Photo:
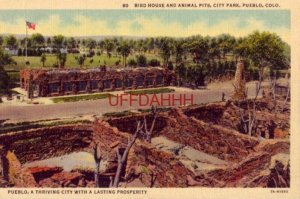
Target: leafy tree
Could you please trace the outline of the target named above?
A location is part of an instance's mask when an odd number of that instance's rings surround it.
[[[172,41],[168,38],[163,38],[160,43],[160,54],[164,62],[164,66],[167,66],[167,62],[168,63],[171,56],[171,55],[173,48],[171,42]]]
[[[130,47],[133,51],[131,52],[135,52],[136,50],[136,40],[132,40],[131,38],[128,42],[128,43]]]
[[[191,87],[198,86],[204,86],[205,84],[205,79],[207,75],[207,70],[209,67],[209,63],[207,62],[203,63],[200,63],[195,65],[191,65],[187,66],[186,71],[186,79],[188,83],[189,83]]]
[[[208,59],[209,58],[208,55],[209,46],[208,45],[208,40],[209,39],[198,36],[191,41],[187,43],[187,48],[192,55],[193,56],[193,60],[195,63],[199,63],[204,61]]]
[[[0,36],[0,48],[3,44],[3,38],[4,37]]]
[[[31,38],[31,39],[33,46],[37,47],[41,47],[44,46],[45,40],[42,34],[38,33],[36,33],[32,35]]]
[[[104,50],[105,48],[105,44],[104,40],[102,40],[98,42],[98,45],[101,50]]]
[[[175,67],[175,73],[177,74],[178,86],[181,86],[183,82],[186,78],[186,68],[184,64],[182,63],[180,64],[179,65]]]
[[[143,55],[138,55],[136,59],[137,59],[137,65],[141,67],[146,67],[147,65],[147,58]]]
[[[59,52],[56,57],[57,57],[57,60],[60,68],[64,68],[67,58],[67,54],[65,53],[61,53]]]
[[[86,46],[91,50],[95,48],[97,44],[97,42],[93,39],[90,38],[86,40]]]
[[[219,48],[222,54],[222,55],[224,59],[227,53],[228,55],[228,53],[233,51],[235,44],[236,40],[235,37],[232,36],[228,34],[224,34],[220,35],[217,39]]]
[[[176,65],[181,62],[182,62],[183,59],[182,58],[185,52],[185,49],[183,43],[184,45],[183,41],[175,41],[174,44],[174,49],[173,47],[174,51],[175,61]]]
[[[186,72],[186,79],[187,81],[190,85],[191,87],[192,85],[195,81],[196,77],[195,73],[196,75],[196,71],[194,65],[189,65],[188,67],[187,65]]]
[[[221,54],[221,50],[220,50],[218,42],[216,38],[210,38],[209,43],[209,48],[208,52],[210,60],[211,59],[220,58]]]
[[[149,37],[147,41],[148,51],[153,51],[155,47],[155,39],[151,37],[150,39]]]
[[[84,63],[86,59],[86,57],[84,56],[79,56],[77,59],[77,61],[81,68],[82,66],[83,68]]]
[[[207,61],[206,63],[202,63],[195,66],[194,71],[194,77],[195,85],[198,86],[204,86],[205,84],[205,78],[206,78],[209,66],[209,64]]]
[[[21,48],[19,48],[18,51],[18,56],[22,56],[23,54],[23,52]]]
[[[30,37],[28,38],[27,39],[27,48],[31,48],[33,45],[33,43],[31,37]],[[24,38],[20,40],[20,45],[25,48],[26,44],[26,38]]]
[[[127,42],[123,42],[117,49],[117,52],[121,54],[122,55],[124,67],[126,67],[126,60],[129,55],[131,51],[131,49],[128,43]]]
[[[248,52],[249,48],[248,50],[248,46],[247,39],[245,38],[239,38],[236,42],[236,44],[233,51],[236,57],[241,57],[245,58],[247,56]]]
[[[17,46],[17,39],[14,35],[10,35],[5,38],[5,43],[6,47],[10,48],[11,49],[15,49]]]
[[[76,39],[75,41],[74,37],[71,37],[67,39],[67,46],[70,48],[75,48],[76,46]]]
[[[185,78],[186,74],[186,68],[184,64],[182,62],[180,65],[176,66],[175,71],[176,74],[181,78]]]
[[[2,69],[5,65],[16,64],[16,63],[9,55],[5,53],[0,49],[0,66]]]
[[[113,51],[115,47],[114,43],[110,40],[109,39],[105,39],[104,42],[104,47],[107,53],[108,57],[110,57],[112,52]]]
[[[52,42],[51,38],[49,36],[47,39],[47,46],[51,46]]]
[[[84,48],[86,45],[86,39],[82,39],[81,42],[81,44]]]
[[[67,40],[64,40],[63,42],[63,46],[66,47],[68,46],[68,44]]]
[[[40,61],[42,62],[43,66],[44,67],[45,67],[45,63],[47,59],[45,54],[43,53],[41,56]]]
[[[9,55],[5,53],[0,49],[0,94],[8,94],[11,92],[9,91],[10,85],[10,80],[9,76],[5,70],[4,67],[6,65],[15,64],[15,62]]]
[[[248,49],[247,55],[250,59],[252,61],[253,65],[259,68],[261,73],[262,73],[265,67],[269,67],[274,69],[287,67],[287,58],[285,57],[284,50],[285,43],[283,42],[279,36],[274,33],[264,32],[260,32],[256,31],[248,36],[247,39],[247,51]]]
[[[54,47],[59,49],[62,48],[65,38],[63,35],[56,35],[53,37],[53,41]]]
[[[144,41],[145,40],[141,39],[137,41],[136,46],[137,50],[139,53],[140,55],[143,51],[144,52],[145,47],[143,46],[145,46]]]

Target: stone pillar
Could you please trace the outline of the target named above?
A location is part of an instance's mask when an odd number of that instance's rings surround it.
[[[86,90],[87,93],[90,93],[92,91],[91,88],[91,81],[87,81]]]
[[[77,90],[78,91],[76,82],[73,82],[72,87],[72,92],[75,94],[77,94]]]
[[[246,90],[244,74],[244,63],[242,59],[239,59],[237,64],[236,69],[234,81],[234,90],[233,99],[236,100],[242,100],[246,98]]]
[[[154,88],[157,87],[157,80],[156,82],[157,78],[158,75],[156,74],[157,75],[153,76],[153,84],[152,84]]]
[[[111,79],[110,82],[110,90],[113,91],[115,90],[115,85],[116,79]]]
[[[99,91],[103,92],[103,87],[104,89],[103,83],[103,82],[104,81],[100,80],[99,79],[98,86]]]
[[[33,77],[31,74],[29,80],[28,85],[28,89],[27,94],[29,99],[32,99],[33,97]]]
[[[65,91],[64,89],[64,85],[63,81],[60,81],[59,91],[59,95],[64,95]]]

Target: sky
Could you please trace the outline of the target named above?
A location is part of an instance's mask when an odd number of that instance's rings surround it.
[[[51,36],[59,34],[67,36],[141,36],[145,37],[149,36],[153,37],[158,36],[184,37],[193,35],[216,36],[220,34],[227,33],[237,37],[245,36],[256,30],[273,32],[278,34],[285,42],[290,43],[290,12],[287,10],[0,10],[0,34],[25,34],[26,29],[25,20],[36,23],[36,31],[29,30],[28,34],[37,33],[41,33],[46,36]]]

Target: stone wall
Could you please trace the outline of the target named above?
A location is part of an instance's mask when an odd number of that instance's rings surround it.
[[[241,115],[247,116],[247,101],[241,101],[239,102],[235,102],[227,103],[223,102],[204,105],[187,108],[184,108],[183,111],[186,115],[190,117],[194,117],[202,121],[215,124],[244,133],[245,133],[242,124]],[[264,99],[260,99],[255,102],[256,104],[256,119],[254,123],[253,130],[253,136],[257,137],[259,135],[265,138],[283,138],[288,137],[289,133],[290,125],[290,113],[289,106],[282,112],[278,112],[274,115],[274,104],[271,102]],[[276,106],[280,109],[282,109],[282,102],[278,101]],[[253,103],[250,99],[249,103],[249,108],[253,107]]]
[[[247,157],[243,160],[237,164],[230,168],[222,170],[217,170],[206,174],[210,177],[223,182],[226,187],[289,187],[290,180],[289,171],[289,161],[290,157],[289,152],[290,145],[289,141],[275,140],[266,140],[261,143],[255,147],[255,152]],[[279,177],[282,180],[278,180]]]
[[[198,106],[187,108],[183,109],[183,111],[186,115],[190,117],[192,116],[200,120],[207,122],[218,123],[222,117],[224,112],[226,109],[225,103],[222,103],[218,104],[209,104]]]
[[[38,160],[61,155],[88,147],[91,141],[92,129],[90,125],[66,125],[54,127],[43,128],[11,133],[0,135],[0,144],[5,145],[7,149],[13,151],[20,161],[22,163]]]
[[[252,152],[254,147],[258,144],[258,140],[255,138],[241,134],[237,131],[230,129],[225,128],[221,126],[208,123],[195,119],[187,117],[181,110],[177,109],[172,112],[169,116],[167,127],[163,129],[159,134],[162,135],[173,141],[189,146],[227,161],[239,161],[245,157]]]
[[[147,113],[144,114],[140,114],[131,116],[127,116],[114,118],[107,118],[106,120],[111,126],[119,128],[117,129],[124,132],[128,132],[133,134],[135,132],[137,123],[138,121],[143,122],[144,120],[144,116],[146,117],[147,125],[148,123],[148,128],[150,128],[151,123],[152,125],[153,117],[151,114]],[[166,116],[161,114],[162,115],[159,115],[156,121],[156,124],[154,128],[153,134],[154,136],[160,132],[167,124],[167,118]]]
[[[126,171],[127,177],[129,180],[131,176],[139,177],[137,179],[146,187],[187,187],[189,184],[188,178],[194,178],[193,173],[188,169],[177,159],[171,154],[163,151],[158,150],[146,143],[137,142],[131,151],[128,157]],[[134,185],[134,182],[129,182],[129,187]]]
[[[189,169],[185,168],[183,164],[171,154],[156,149],[147,143],[137,139],[135,143],[129,152],[125,170],[123,171],[123,175],[127,180],[126,187],[133,187],[139,186],[146,187],[187,187],[189,184],[189,178],[194,178],[193,174]],[[108,122],[99,120],[95,123],[94,130],[95,130],[93,142],[98,143],[101,149],[101,153],[105,159],[109,159],[110,164],[106,172],[109,173],[115,173],[117,165],[115,151],[115,147],[125,148],[127,144],[127,138],[132,135],[125,132],[120,131],[115,127],[110,126]]]
[[[222,121],[223,113],[226,109],[225,103],[221,103],[219,104],[213,104],[206,106],[194,107],[183,109],[184,110],[178,109],[168,112],[160,113],[156,125],[157,129],[155,131],[154,136],[164,136],[173,141],[190,146],[196,149],[218,157],[225,160],[234,161],[238,161],[249,154],[258,143],[257,139],[242,134],[231,128],[224,128],[217,124]],[[135,130],[137,121],[143,121],[144,113],[139,115],[129,116],[107,119],[107,122],[118,130],[125,132],[133,133]],[[147,114],[149,117],[149,124],[153,119]],[[195,117],[194,119],[189,117]]]

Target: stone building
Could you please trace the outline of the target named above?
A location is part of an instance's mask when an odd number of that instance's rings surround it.
[[[38,97],[55,96],[70,95],[86,93],[109,91],[129,89],[149,88],[173,85],[176,81],[176,77],[173,71],[172,71],[158,67],[114,69],[103,66],[102,67],[90,69],[53,69],[49,70],[41,69],[25,69],[20,72],[20,86],[27,91],[29,97]]]
[[[279,96],[286,97],[289,99],[290,99],[290,80],[287,78],[283,78],[278,80],[277,81],[275,85],[275,95]]]

